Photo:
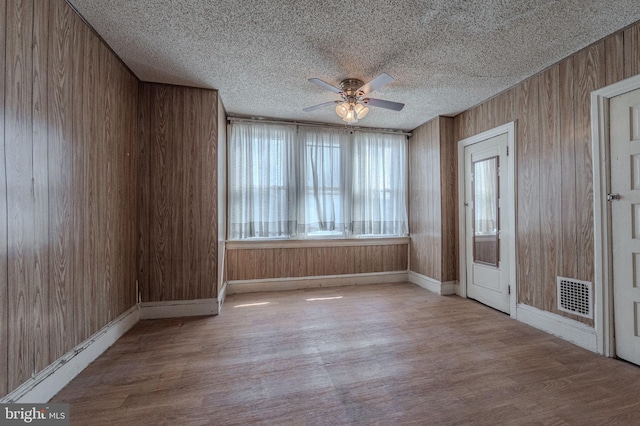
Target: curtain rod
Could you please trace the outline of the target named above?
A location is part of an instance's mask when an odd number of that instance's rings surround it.
[[[274,124],[293,125],[301,126],[327,128],[335,128],[359,131],[368,131],[400,135],[411,136],[412,134],[400,130],[362,127],[358,126],[350,126],[328,123],[323,123],[299,121],[292,121],[268,119],[257,117],[249,117],[231,116],[230,114],[227,118],[228,123],[241,122],[248,122]]]

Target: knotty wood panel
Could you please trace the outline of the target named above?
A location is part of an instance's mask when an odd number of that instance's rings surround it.
[[[0,110],[0,159],[5,159],[5,73],[6,69],[5,65],[6,15],[6,0],[0,0],[0,99],[2,107]],[[7,227],[3,225],[7,223],[7,203],[6,192],[2,191],[3,188],[7,188],[5,161],[0,161],[0,277],[7,277],[8,245]],[[0,279],[0,342],[4,342],[8,342],[8,287],[6,279]],[[0,395],[5,395],[8,391],[8,344],[0,343]]]
[[[407,244],[377,245],[326,247],[244,249],[227,249],[226,260],[226,267],[228,281],[260,279],[335,275],[398,271],[406,271],[408,259]]]
[[[0,0],[0,58],[2,62],[0,100],[3,107],[0,117],[0,230],[0,275],[8,278],[0,280],[0,397],[11,391],[130,307],[135,303],[135,241],[136,201],[130,187],[136,183],[137,157],[128,155],[136,143],[137,80],[63,0],[24,0],[7,2]]]
[[[137,259],[145,264],[138,265],[137,272],[143,301],[184,300],[216,297],[217,293],[217,112],[217,91],[148,83],[140,83],[139,88],[141,102],[139,108],[140,143],[138,152],[150,165],[139,170],[138,200],[140,204],[139,215]]]

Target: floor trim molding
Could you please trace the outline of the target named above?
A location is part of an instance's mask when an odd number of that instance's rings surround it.
[[[140,320],[193,316],[209,316],[218,314],[218,300],[215,298],[209,298],[205,299],[182,300],[149,302],[144,302],[140,303]]]
[[[0,403],[46,403],[90,364],[103,353],[138,322],[140,313],[137,305],[132,307],[117,318],[109,323],[89,338],[72,349],[7,395],[0,399]]]
[[[442,282],[412,271],[408,271],[408,281],[425,289],[440,295],[448,295],[459,294],[459,285],[457,281]]]
[[[250,293],[254,292],[273,291],[291,290],[324,287],[330,287],[354,285],[363,285],[389,283],[408,282],[407,271],[395,271],[389,272],[336,275],[267,279],[229,281],[227,285],[226,294]]]
[[[562,316],[557,314],[541,310],[537,308],[522,304],[516,305],[516,316],[517,320],[577,345],[593,352],[598,352],[598,337],[595,329],[577,321]]]
[[[222,306],[223,306],[227,291],[228,283],[226,282],[225,281],[219,291],[218,298],[218,313],[221,312]]]

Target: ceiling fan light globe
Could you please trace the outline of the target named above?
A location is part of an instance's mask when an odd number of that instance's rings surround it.
[[[369,108],[364,105],[360,104],[356,104],[354,108],[355,111],[357,115],[357,118],[360,119],[364,118],[368,113],[369,112]]]
[[[348,111],[344,118],[343,116],[343,121],[348,122],[346,123],[351,124],[357,122],[358,120],[357,114],[353,108],[349,109]]]
[[[349,107],[348,103],[344,102],[339,104],[336,107],[336,114],[340,117],[344,119],[345,118],[349,111]]]

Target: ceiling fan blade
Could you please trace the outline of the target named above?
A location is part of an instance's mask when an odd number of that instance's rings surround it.
[[[376,77],[372,80],[360,87],[357,91],[359,94],[363,93],[359,96],[363,96],[374,91],[391,82],[395,80],[391,76],[385,73],[382,73]]]
[[[340,94],[341,90],[324,81],[317,78],[312,78],[308,80],[308,81],[313,83],[325,89],[335,93]]]
[[[398,111],[402,110],[405,104],[396,102],[383,100],[374,98],[366,98],[362,100],[365,105],[383,108]]]
[[[312,111],[330,106],[332,106],[340,102],[341,101],[330,101],[332,102],[327,102],[313,106],[302,109],[306,112]]]

